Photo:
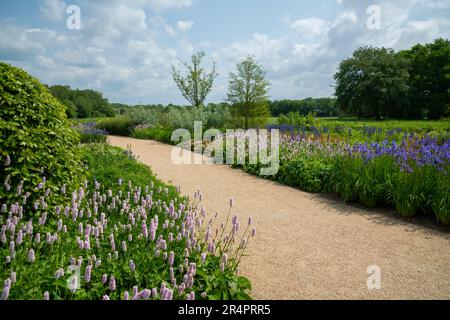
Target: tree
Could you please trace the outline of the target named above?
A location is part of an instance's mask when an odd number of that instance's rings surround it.
[[[187,75],[183,77],[180,72],[176,70],[174,66],[172,66],[172,75],[174,80],[182,94],[189,102],[194,107],[198,107],[204,104],[207,96],[211,91],[214,80],[218,75],[216,72],[216,65],[214,61],[211,72],[207,73],[201,66],[201,62],[205,55],[202,51],[193,55],[191,59],[191,65],[184,63],[184,66],[188,69]]]
[[[104,98],[102,93],[92,90],[73,90],[68,86],[54,85],[49,88],[52,94],[62,103],[66,106],[66,113],[69,118],[111,117],[115,116],[115,111],[111,104]]]
[[[436,39],[433,43],[422,45],[418,44],[410,49],[399,52],[399,55],[408,60],[408,71],[410,74],[410,94],[409,99],[411,102],[411,106],[415,113],[426,114],[429,119],[437,119],[444,116],[450,104],[450,94],[448,90],[450,87],[450,41],[443,39]]]
[[[262,66],[257,63],[253,57],[249,56],[238,64],[236,73],[230,72],[230,76],[227,99],[231,104],[231,113],[236,123],[234,124],[243,125],[247,130],[250,125],[263,125],[270,116],[268,104],[268,95],[269,83],[265,78],[265,73],[262,68]]]
[[[336,88],[337,106],[344,112],[361,117],[374,117],[378,119],[389,117],[398,118],[404,117],[407,109],[409,86],[408,88],[409,74],[406,68],[406,61],[403,57],[396,55],[392,49],[365,47],[357,49],[354,53],[352,57],[341,62],[338,71],[334,77],[336,81]]]

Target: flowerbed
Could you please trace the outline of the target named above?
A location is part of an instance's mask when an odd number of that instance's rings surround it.
[[[180,196],[175,188],[164,184],[155,179],[149,168],[136,162],[130,152],[104,145],[89,145],[82,149],[90,176],[90,180],[71,193],[62,186],[59,192],[46,192],[29,210],[25,210],[22,202],[11,203],[2,199],[0,222],[0,278],[3,282],[2,299],[118,299],[133,300],[164,299],[249,299],[250,281],[238,275],[239,262],[250,240],[256,234],[251,219],[241,226],[236,215],[231,218],[232,202],[226,223],[219,223],[216,216],[209,218],[200,204],[202,196],[200,192],[196,192],[193,203]],[[51,205],[49,199],[56,196],[61,201],[58,205]],[[37,188],[45,190],[45,179]]]

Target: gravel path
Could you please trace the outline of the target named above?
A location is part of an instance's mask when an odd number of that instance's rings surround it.
[[[170,159],[172,147],[158,142],[110,136],[110,144],[126,148],[130,143],[133,152],[138,155],[140,161],[150,166],[160,179],[182,187],[182,194],[191,195],[199,188],[204,196],[203,204],[209,213],[227,214],[230,196],[235,199],[235,211],[243,221],[251,215],[258,230],[257,238],[252,239],[247,256],[243,260],[240,272],[251,279],[253,286],[253,298],[259,299],[450,299],[450,234],[436,228],[429,228],[392,217],[389,212],[368,210],[347,205],[337,200],[307,193],[246,174],[223,165],[174,165]],[[381,270],[381,290],[371,290],[367,289],[367,267],[377,265]]]

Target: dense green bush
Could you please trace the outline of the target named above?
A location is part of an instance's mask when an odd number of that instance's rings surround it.
[[[228,125],[231,118],[228,105],[224,104],[212,105],[197,107],[179,107],[175,106],[161,107],[156,106],[151,108],[147,107],[137,107],[128,109],[126,114],[134,123],[168,128],[173,129],[178,129],[183,128],[191,131],[193,130],[195,121],[202,121],[204,129],[214,128],[223,129]]]
[[[324,191],[329,179],[332,167],[327,161],[328,160],[315,157],[309,157],[304,155],[295,158],[295,159],[282,163],[279,171],[276,177],[276,179],[280,182],[290,186],[298,187],[308,192],[319,193]]]
[[[2,184],[0,191],[0,198],[20,198],[39,184],[42,194],[48,190],[54,191],[65,183],[68,187],[76,184],[81,177],[80,160],[77,147],[79,140],[78,133],[71,129],[67,119],[65,107],[37,80],[28,75],[25,71],[0,62],[0,180]],[[40,196],[35,191],[33,195]],[[43,177],[47,178],[43,182]]]
[[[150,127],[148,128],[139,128],[134,130],[131,135],[133,138],[140,139],[145,139],[154,140],[165,143],[169,144],[173,144],[175,143],[171,140],[172,132],[174,132],[170,129],[157,127],[153,128],[154,127]]]
[[[136,125],[136,122],[131,119],[127,117],[117,117],[115,118],[103,120],[97,123],[96,127],[107,132],[108,134],[122,136],[130,136],[134,126]]]

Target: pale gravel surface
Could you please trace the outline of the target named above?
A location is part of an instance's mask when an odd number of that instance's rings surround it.
[[[172,147],[158,142],[110,136],[110,143],[125,148],[130,144],[133,152],[139,156],[139,160],[151,167],[159,179],[182,187],[182,194],[191,195],[199,188],[204,196],[203,204],[210,214],[217,212],[224,215],[227,211],[230,197],[235,198],[235,209],[242,221],[248,216],[253,216],[258,234],[251,244],[248,253],[242,264],[242,273],[252,281],[254,299],[450,299],[450,234],[442,230],[409,223],[390,216],[383,211],[368,210],[346,205],[339,201],[314,195],[246,174],[223,165],[174,165],[170,158]],[[381,266],[382,278],[382,290],[368,290],[366,282],[368,276],[366,270],[369,265]]]

